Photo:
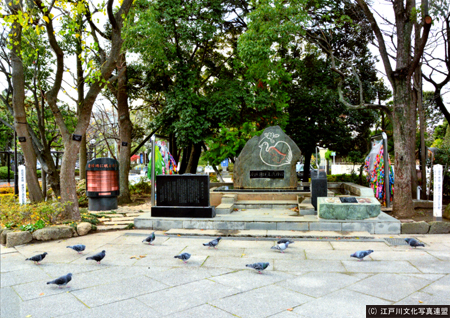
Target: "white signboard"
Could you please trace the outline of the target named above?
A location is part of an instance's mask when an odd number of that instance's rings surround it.
[[[24,165],[19,165],[18,170],[19,174],[18,179],[19,179],[18,183],[19,193],[19,203],[22,204],[26,204],[26,169]]]
[[[434,181],[433,192],[433,215],[435,219],[440,220],[442,219],[442,204],[443,182],[443,166],[438,164],[433,166]]]

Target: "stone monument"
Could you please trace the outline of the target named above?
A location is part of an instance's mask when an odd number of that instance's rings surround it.
[[[265,189],[269,188],[284,189],[297,189],[297,184],[296,163],[300,159],[301,151],[288,135],[287,136],[279,126],[273,126],[265,129],[260,137],[256,136],[249,140],[244,147],[234,165],[234,188],[244,188]]]
[[[209,185],[209,175],[202,175],[185,174],[181,175],[156,175],[157,205],[151,208],[151,213],[152,217],[178,217],[201,218],[215,218],[215,206],[210,206]]]

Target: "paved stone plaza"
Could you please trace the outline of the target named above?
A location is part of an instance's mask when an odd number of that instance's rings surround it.
[[[297,241],[288,248],[284,254],[269,248],[275,244],[275,239],[257,237],[253,238],[224,237],[216,250],[202,246],[210,237],[167,236],[158,231],[154,247],[140,243],[150,231],[131,230],[126,231],[101,233],[58,241],[20,246],[8,249],[1,247],[1,317],[109,317],[237,317],[365,317],[365,305],[402,304],[415,305],[450,304],[450,235],[413,236],[425,243],[426,247],[412,250],[406,245],[392,246],[383,241],[371,242],[341,239],[306,241]],[[70,272],[74,276],[68,287],[60,288],[45,283]],[[260,274],[244,265],[261,261],[270,262],[269,268]],[[371,249],[375,252],[361,262],[349,257],[354,251]],[[100,265],[85,258],[104,249],[107,255]],[[42,252],[49,252],[40,266],[24,259]],[[86,250],[81,256],[65,246],[85,243]],[[192,253],[187,265],[173,257],[181,252]],[[395,238],[403,238],[407,236],[391,236]],[[285,231],[286,235],[295,232]]]

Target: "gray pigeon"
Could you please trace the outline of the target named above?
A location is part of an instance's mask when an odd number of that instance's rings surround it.
[[[287,239],[282,239],[278,241],[277,244],[286,243],[293,244],[294,242],[294,241]]]
[[[270,264],[268,263],[259,262],[261,263],[247,264],[246,266],[254,269],[258,271],[260,275],[261,273],[262,275],[261,271],[266,269]]]
[[[52,281],[46,283],[49,284],[54,284],[58,285],[59,288],[61,288],[61,286],[65,286],[66,285],[71,281],[72,277],[72,273],[67,273],[69,274],[60,277]]]
[[[150,246],[151,245],[153,244],[151,244],[155,239],[155,234],[153,231],[153,233],[142,241],[143,242],[148,242]]]
[[[191,254],[187,253],[182,253],[182,254],[174,256],[174,258],[176,258],[180,259],[185,263],[187,263],[187,261],[191,256]]]
[[[67,246],[67,248],[70,248],[78,252],[78,254],[82,254],[80,253],[85,250],[86,246],[81,244],[77,244],[79,245]]]
[[[373,250],[368,250],[364,251],[358,251],[350,255],[352,257],[358,258],[360,262],[361,261],[362,261],[364,257],[365,257],[374,252]]]
[[[39,265],[39,262],[43,260],[48,253],[46,252],[45,252],[42,254],[36,255],[32,257],[25,259],[28,260],[33,261],[34,263]]]
[[[87,257],[86,260],[93,260],[97,261],[98,264],[100,264],[100,261],[104,258],[106,254],[105,255],[105,250],[103,250],[103,251],[94,255],[90,257]]]
[[[273,249],[280,250],[282,254],[283,252],[284,254],[284,250],[288,247],[289,243],[290,242],[285,242],[287,243],[282,243],[275,246],[272,246],[271,249]]]
[[[203,243],[204,246],[208,246],[208,248],[213,247],[216,249],[218,247],[216,247],[219,243],[219,241],[223,238],[219,237],[207,243]]]
[[[419,246],[425,247],[426,246],[422,243],[420,243],[416,240],[412,238],[406,238],[405,241],[411,246],[411,250],[414,247],[415,248]]]

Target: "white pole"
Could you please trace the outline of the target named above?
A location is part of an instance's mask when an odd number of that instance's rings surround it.
[[[433,194],[433,216],[435,221],[442,221],[442,203],[443,181],[443,166],[439,164],[438,165],[434,165],[433,170],[434,177]]]
[[[24,165],[20,165],[18,170],[19,174],[19,179],[18,183],[19,187],[19,203],[23,205],[23,204],[27,204],[26,195],[26,169]]]

